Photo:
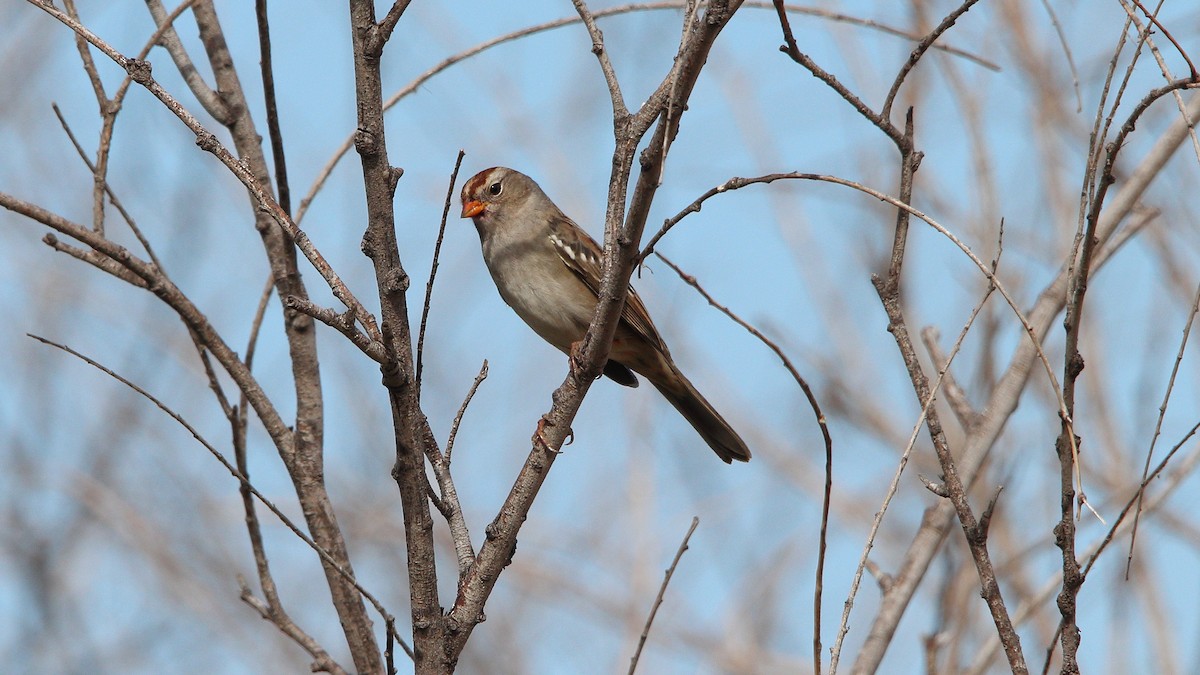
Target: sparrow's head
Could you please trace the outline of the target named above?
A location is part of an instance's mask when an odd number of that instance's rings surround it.
[[[461,217],[474,219],[475,223],[480,226],[494,222],[499,214],[514,215],[533,200],[529,198],[534,195],[543,196],[535,182],[527,176],[515,170],[503,167],[493,167],[480,172],[470,179],[464,186],[461,193],[462,208]]]

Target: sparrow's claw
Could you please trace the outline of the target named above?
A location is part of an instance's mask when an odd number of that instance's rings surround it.
[[[581,356],[580,351],[582,347],[583,341],[581,340],[572,343],[568,351],[569,363],[570,369],[574,372],[578,372],[582,367]]]
[[[535,433],[532,438],[532,442],[546,452],[560,453],[562,451],[553,449],[545,437],[545,427],[555,425],[544,416],[538,421]]]

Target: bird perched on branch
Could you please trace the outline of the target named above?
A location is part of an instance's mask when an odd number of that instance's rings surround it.
[[[560,210],[531,178],[510,168],[495,167],[480,172],[463,185],[461,217],[472,218],[480,236],[484,260],[503,300],[542,338],[566,354],[583,337],[595,311],[601,279],[602,249],[590,236]],[[752,455],[742,439],[678,369],[639,296],[630,287],[615,333],[603,375],[627,387],[639,386],[634,373],[642,375],[678,410],[723,461],[748,461]]]

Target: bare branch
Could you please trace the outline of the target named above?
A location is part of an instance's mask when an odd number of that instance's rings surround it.
[[[960,424],[965,430],[969,430],[976,422],[979,414],[972,406],[965,393],[949,369],[948,360],[938,344],[939,335],[937,329],[933,327],[926,327],[921,332],[921,339],[931,359],[935,364],[939,372],[939,376],[943,378],[942,389],[951,408]]]
[[[135,275],[111,257],[94,250],[84,250],[65,243],[52,233],[47,233],[43,238],[43,242],[58,251],[69,255],[94,266],[136,287],[148,289],[149,285],[147,281]]]
[[[451,457],[455,439],[460,425],[467,408],[481,384],[486,378],[488,374],[488,362],[485,358],[480,369],[452,422],[450,431],[445,448],[445,456],[447,465],[451,462]]]
[[[1200,285],[1198,285],[1188,316],[1183,329],[1179,347],[1168,380],[1162,401],[1159,407],[1154,430],[1146,455],[1142,477],[1142,488],[1138,490],[1137,505],[1132,526],[1129,548],[1126,564],[1126,579],[1128,580],[1135,550],[1139,522],[1143,510],[1144,488],[1148,481],[1150,465],[1175,384],[1193,325],[1200,308]]]
[[[416,352],[415,379],[418,399],[420,398],[423,370],[424,343],[433,287],[438,268],[441,248],[444,238],[447,221],[452,204],[457,178],[465,152],[460,148],[450,178],[431,263],[430,273],[427,281],[424,301],[419,328]]]
[[[677,551],[671,564],[664,573],[664,577],[641,634],[635,652],[632,657],[628,674],[633,675],[636,669],[641,653],[649,634],[653,622],[659,608],[662,604],[667,587],[682,556],[687,551],[690,538],[698,526],[699,518],[693,517],[691,524]]]
[[[611,99],[614,123],[619,130],[629,112],[622,96],[619,83],[614,69],[604,45],[603,36],[595,21],[595,17],[588,8],[584,0],[572,0],[578,14],[585,25],[592,42],[591,51],[598,59]]]
[[[311,672],[326,672],[332,675],[345,675],[346,671],[339,665],[322,649],[315,647],[316,653],[307,643],[312,639],[300,630],[288,616],[280,617],[275,609],[268,603],[256,597],[243,578],[239,575],[238,580],[241,591],[240,598],[263,618],[277,626],[282,633],[305,648],[314,659],[311,668]]]
[[[702,295],[708,303],[745,329],[775,353],[805,395],[817,421],[823,437],[825,453],[825,476],[814,588],[814,673],[819,674],[821,670],[821,641],[823,577],[827,548],[827,536],[831,501],[833,444],[826,417],[820,406],[815,394],[808,383],[800,374],[780,347],[752,325],[733,312],[726,306],[719,303],[698,283],[694,276],[687,274],[679,267],[660,253],[655,254],[680,276],[682,280]]]
[[[290,189],[288,179],[284,147],[275,92],[274,73],[271,51],[271,42],[267,6],[267,0],[255,0],[255,10],[259,41],[260,57],[260,71],[263,85],[264,99],[276,181],[276,189],[280,206],[285,213],[291,214]]]
[[[779,49],[794,61],[806,69],[832,89],[845,100],[861,115],[890,137],[900,148],[905,146],[904,134],[892,124],[888,117],[876,113],[872,110],[833,75],[826,71],[806,54],[800,51],[791,30],[783,0],[773,0],[782,30],[785,44]]]
[[[88,158],[82,147],[71,130],[61,111],[56,104],[52,104],[52,108],[64,131],[75,148],[80,158],[101,184],[110,201],[120,214],[147,254],[153,264],[160,269],[164,269],[148,240],[143,234],[132,217],[126,210],[106,180],[101,179],[101,173],[96,166]],[[105,233],[103,227],[95,227],[101,234]]]
[[[909,55],[908,59],[898,72],[881,108],[880,118],[887,120],[891,118],[892,107],[896,97],[907,76],[933,44],[961,18],[979,0],[965,0],[960,6],[945,16],[939,24],[927,35],[922,39]]]
[[[1200,73],[1195,65],[1187,53],[1173,36],[1169,30],[1157,19],[1157,10],[1152,13],[1138,0],[1131,0],[1146,16],[1153,25],[1157,27],[1173,46],[1188,65],[1189,69],[1189,79],[1195,82],[1200,82]]]
[[[412,1],[410,0],[396,0],[393,5],[383,19],[378,23],[377,44],[371,46],[374,53],[381,53],[384,44],[389,40],[394,29]]]
[[[169,20],[161,0],[146,0],[147,7],[156,24],[160,27],[156,42],[165,48],[192,93],[208,113],[221,124],[229,124],[231,120],[231,111],[215,90],[208,85],[188,54],[173,26],[173,19]],[[172,14],[177,16],[180,11],[189,8],[197,0],[186,0]],[[138,58],[145,58],[144,54]]]

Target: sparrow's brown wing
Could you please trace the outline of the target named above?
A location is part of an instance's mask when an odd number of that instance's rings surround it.
[[[586,232],[560,212],[550,221],[550,238],[563,263],[598,297],[602,273],[602,249]],[[661,352],[665,352],[664,344],[652,322],[645,306],[631,285],[621,316],[623,321],[650,344]]]

